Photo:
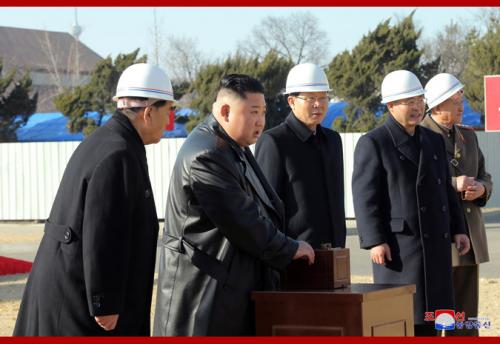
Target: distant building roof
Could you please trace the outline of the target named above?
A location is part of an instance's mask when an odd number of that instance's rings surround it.
[[[74,87],[88,82],[91,73],[95,66],[102,58],[80,41],[77,41],[70,33],[7,27],[0,26],[0,59],[3,65],[3,73],[15,68],[21,73],[28,71],[33,82],[33,91],[38,93],[37,112],[51,112],[56,110],[52,100],[63,87]]]
[[[70,33],[8,27],[0,26],[0,56],[6,68],[18,67],[26,70],[39,71],[52,71],[55,64],[51,61],[50,52],[54,55],[54,60],[57,63],[58,71],[68,73],[68,67],[75,55],[75,39]],[[85,74],[89,74],[93,69],[96,63],[102,59],[100,56],[80,41],[78,45],[79,67],[80,73]]]

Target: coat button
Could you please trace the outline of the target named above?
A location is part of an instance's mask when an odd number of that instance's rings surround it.
[[[471,208],[469,207],[467,208],[466,209],[467,213],[471,213]]]
[[[71,238],[71,231],[70,229],[66,229],[64,235],[64,239],[65,241],[69,241]]]
[[[444,204],[441,209],[443,211],[441,212],[446,212],[447,208]]]
[[[438,158],[436,154],[434,154],[433,157],[434,160],[438,160]]]
[[[447,233],[445,233],[443,234],[444,238],[448,238],[449,236],[449,234]]]
[[[426,210],[426,206],[422,206],[421,208],[420,206],[420,210],[423,212],[427,211]]]
[[[405,160],[405,157],[402,155],[400,155],[399,158],[401,160]]]
[[[148,189],[146,189],[145,192],[145,198],[149,198],[151,195],[151,191]]]
[[[102,298],[101,296],[93,296],[93,300],[92,304],[94,307],[94,308],[98,309],[102,307],[102,306],[101,302]]]
[[[427,239],[429,238],[429,234],[425,233],[424,232],[423,236],[426,240]]]
[[[440,178],[437,179],[437,183],[438,185],[442,184],[442,182]]]

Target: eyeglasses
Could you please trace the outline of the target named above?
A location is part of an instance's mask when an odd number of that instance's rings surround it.
[[[330,99],[328,96],[318,97],[304,97],[296,96],[294,97],[305,101],[311,104],[315,104],[317,102],[321,104],[323,104],[328,103]]]
[[[398,105],[405,105],[411,107],[420,106],[425,102],[424,98],[420,98],[416,99],[414,99],[407,101],[403,101],[395,103]]]

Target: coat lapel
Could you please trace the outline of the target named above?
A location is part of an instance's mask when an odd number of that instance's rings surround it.
[[[452,143],[451,140],[445,137],[447,135],[444,131],[430,115],[427,115],[422,122],[423,126],[428,128],[437,133],[438,133],[444,137],[446,151],[450,159],[455,156],[455,148]],[[455,135],[455,140],[456,138],[456,133]]]
[[[425,177],[430,165],[433,161],[438,160],[438,156],[433,152],[435,151],[430,141],[428,136],[424,130],[420,130],[420,157],[418,166],[417,183]]]
[[[282,203],[272,187],[268,183],[260,169],[254,157],[249,148],[245,148],[245,158],[248,164],[245,169],[245,177],[263,203],[277,214],[282,222],[284,218],[284,208]]]
[[[411,161],[417,167],[419,163],[418,158],[415,154],[410,144],[410,138],[404,131],[401,127],[391,115],[389,116],[384,124],[388,130],[393,140],[395,146],[401,153],[405,157]]]
[[[464,162],[463,158],[464,156],[468,156],[467,151],[466,153],[467,147],[465,141],[465,139],[458,126],[454,126],[454,140],[455,144],[453,148],[453,153],[451,156],[455,158],[455,159],[458,163],[458,165],[456,166],[458,174],[463,174],[464,166],[463,167]]]
[[[277,195],[274,190],[269,184],[248,147],[243,150],[241,148],[235,141],[230,138],[224,130],[218,123],[214,116],[210,115],[206,120],[207,125],[226,141],[227,141],[230,146],[240,161],[243,165],[245,179],[252,188],[259,199],[270,209],[275,213],[280,221],[284,224],[284,207],[282,202]]]
[[[342,165],[342,161],[340,161],[339,157],[331,151],[331,147],[335,144],[329,142],[329,137],[323,132],[321,126],[317,129],[323,134],[323,138],[324,142],[320,143],[319,146],[322,156],[322,163],[324,171],[324,181],[327,188],[327,196],[330,208],[332,209],[339,206],[336,201],[336,196],[340,191],[337,182],[343,177],[338,173],[338,169],[332,168],[332,166],[337,166]],[[330,216],[330,220],[332,228],[336,228],[338,220],[334,216]]]

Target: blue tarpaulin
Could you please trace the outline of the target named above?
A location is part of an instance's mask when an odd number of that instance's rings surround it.
[[[23,142],[37,142],[60,141],[82,141],[85,136],[81,133],[70,133],[67,127],[68,118],[59,113],[38,113],[31,115],[27,123],[16,131],[18,141]],[[164,138],[181,137],[186,137],[188,134],[184,126],[184,124],[174,123],[174,130],[170,131],[165,131],[163,136]],[[102,124],[105,124],[112,116],[108,114],[102,118]],[[88,116],[97,120],[97,113],[89,113]]]
[[[190,108],[179,108],[181,109],[176,110],[176,116],[184,117],[188,117],[192,115],[193,116],[197,116],[198,113],[194,110]]]
[[[81,141],[85,138],[82,133],[70,133],[67,127],[68,118],[57,112],[51,113],[37,113],[30,116],[27,123],[16,131],[18,141],[23,142],[71,141]],[[348,104],[343,100],[338,102],[333,102],[329,104],[326,116],[322,122],[322,126],[332,128],[334,120],[340,116],[345,117],[344,109]],[[480,120],[480,114],[472,110],[466,100],[464,100],[464,105],[463,124],[475,127],[484,127]],[[188,133],[183,124],[178,123],[174,123],[174,130],[164,132],[163,138],[187,137]],[[191,115],[197,116],[196,111],[188,108],[183,108],[176,111],[176,116],[181,117],[187,117]],[[106,114],[102,120],[102,124],[106,123],[112,115]],[[97,113],[88,113],[87,116],[91,118],[97,119]]]
[[[335,119],[340,116],[346,117],[343,109],[349,104],[344,101],[330,103],[325,117],[321,124],[324,127],[328,128],[332,128]],[[473,127],[478,128],[484,128],[484,125],[482,124],[480,119],[481,117],[480,113],[473,111],[470,107],[466,99],[464,99],[464,111],[462,120],[462,124]],[[382,112],[376,114],[377,117],[382,114]]]

